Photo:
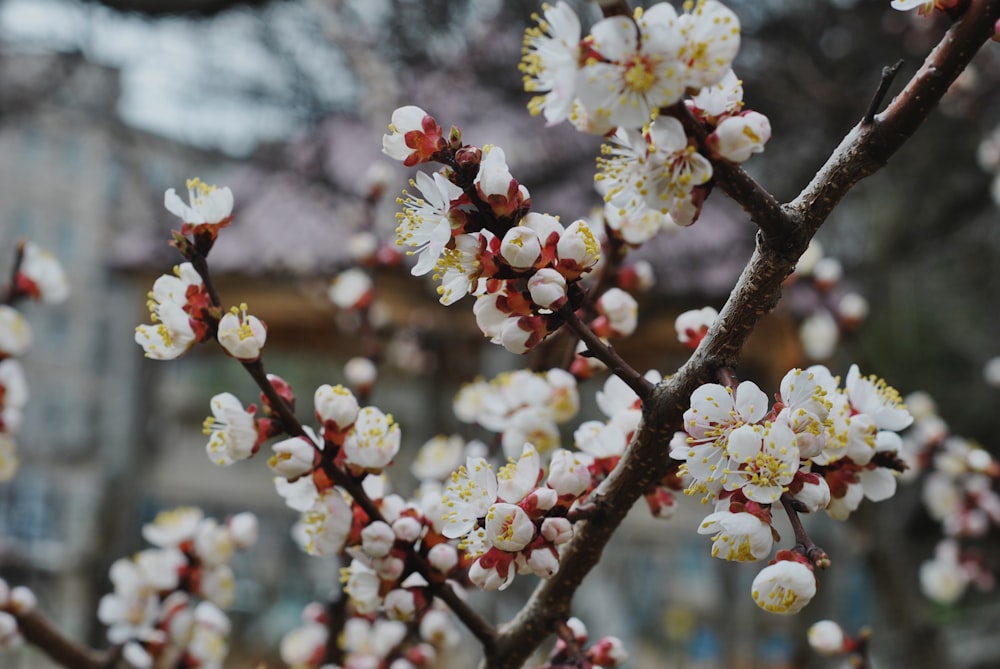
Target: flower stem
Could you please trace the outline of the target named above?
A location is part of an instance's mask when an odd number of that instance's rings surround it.
[[[808,535],[795,508],[795,501],[786,493],[781,496],[780,500],[792,526],[796,542],[793,550],[805,556],[816,567],[824,569],[831,565],[831,561],[825,550],[815,544]]]

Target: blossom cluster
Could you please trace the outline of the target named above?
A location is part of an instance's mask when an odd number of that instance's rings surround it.
[[[154,283],[147,300],[151,323],[136,327],[134,339],[143,349],[147,357],[158,360],[177,359],[196,344],[215,337],[228,354],[243,362],[252,362],[257,360],[266,341],[266,325],[258,318],[249,314],[245,302],[223,314],[220,305],[216,303],[204,278],[192,262],[184,262],[174,268],[172,273],[161,275]],[[185,204],[172,188],[165,192],[165,207],[183,220],[180,232],[175,232],[173,244],[189,259],[206,257],[221,230],[232,222],[233,198],[230,189],[208,185],[195,178],[187,181],[190,204]]]
[[[995,569],[973,543],[1000,527],[1000,494],[997,489],[1000,478],[1000,463],[986,449],[960,436],[951,434],[947,425],[938,415],[933,400],[924,393],[915,393],[906,398],[916,420],[904,441],[906,459],[915,469],[925,471],[921,480],[923,505],[930,517],[940,524],[943,537],[936,547],[934,557],[921,565],[919,575],[921,589],[925,596],[944,605],[954,605],[971,586],[984,591],[994,589],[996,576]]]
[[[153,522],[143,526],[142,535],[153,547],[116,561],[109,570],[114,591],[101,598],[97,616],[108,628],[108,641],[124,645],[124,657],[134,667],[183,665],[208,669],[221,667],[227,653],[230,622],[223,610],[232,606],[235,599],[235,579],[230,563],[234,551],[250,548],[257,540],[257,519],[252,514],[242,513],[231,517],[224,523],[205,517],[199,508],[184,507],[160,513]]]
[[[504,151],[496,146],[477,147],[463,144],[456,128],[446,142],[442,129],[432,117],[416,106],[398,108],[393,114],[389,133],[383,137],[383,152],[407,165],[435,160],[446,166],[431,176],[420,171],[411,183],[418,193],[405,193],[398,201],[404,208],[398,215],[397,244],[412,249],[407,252],[418,257],[412,273],[418,276],[433,272],[442,304],[449,305],[472,293],[476,298],[474,309],[478,326],[491,340],[518,354],[528,351],[563,323],[557,313],[564,306],[579,307],[579,297],[572,294],[572,285],[594,268],[600,257],[600,242],[583,218],[565,226],[554,216],[529,212],[531,202],[528,190],[511,175]]]
[[[528,103],[532,114],[543,114],[550,125],[568,119],[581,131],[612,137],[598,163],[597,187],[606,200],[605,219],[610,230],[628,244],[638,245],[653,237],[660,229],[693,224],[709,191],[714,169],[709,158],[737,164],[762,151],[772,132],[766,116],[743,108],[743,86],[730,67],[740,45],[740,22],[734,13],[719,2],[700,0],[679,15],[669,3],[660,2],[645,10],[637,9],[632,17],[614,16],[601,20],[583,37],[579,19],[565,1],[544,8],[544,16],[535,16],[539,25],[526,30],[521,68],[527,92],[541,92]],[[686,118],[702,137],[693,136],[681,121]]]
[[[589,634],[585,625],[579,618],[571,617],[566,622],[566,638],[560,637],[551,651],[547,660],[539,669],[554,669],[567,666],[582,666],[597,669],[612,669],[623,665],[629,657],[621,640],[613,636],[605,636],[589,644]]]
[[[855,364],[850,368],[843,388],[827,368],[817,365],[804,370],[794,368],[782,379],[776,403],[770,407],[766,394],[750,381],[734,387],[706,383],[693,393],[690,407],[684,414],[684,431],[674,435],[670,456],[683,462],[680,470],[688,479],[687,492],[714,503],[714,511],[704,519],[698,531],[712,537],[712,556],[733,561],[758,561],[770,556],[777,533],[772,523],[771,506],[780,501],[798,512],[811,513],[822,510],[835,519],[845,520],[864,498],[879,502],[895,494],[897,472],[906,468],[900,456],[902,442],[897,432],[909,426],[913,420],[897,392],[880,379],[862,376]],[[754,599],[766,610],[791,614],[806,604],[815,590],[808,558],[782,550],[777,561],[758,576],[780,567],[783,576],[796,579],[803,584],[796,597],[758,595],[759,587],[754,585]]]
[[[406,643],[411,632],[401,620],[371,619],[363,617],[353,617],[347,620],[340,635],[340,646],[344,655],[342,667],[376,667],[391,666],[395,669],[428,669],[435,666],[442,651],[454,646],[459,640],[457,632],[447,612],[436,608],[428,611],[422,618],[413,636],[418,640],[412,643]],[[330,632],[328,611],[321,604],[313,602],[303,609],[301,626],[283,636],[280,647],[281,660],[292,669],[313,669],[321,665],[325,653]]]
[[[4,303],[0,304],[0,481],[7,481],[14,477],[19,467],[19,461],[15,439],[23,423],[23,412],[29,398],[29,390],[23,366],[18,359],[29,351],[34,341],[33,331],[28,321],[20,311],[13,306],[18,300],[31,299],[53,305],[66,300],[69,295],[69,287],[63,267],[52,254],[32,242],[23,242],[19,245],[12,285],[7,287]]]

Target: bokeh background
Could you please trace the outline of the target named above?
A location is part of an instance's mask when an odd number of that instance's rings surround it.
[[[215,352],[196,350],[178,363],[149,362],[132,340],[134,325],[146,321],[145,294],[154,278],[178,261],[166,243],[174,222],[162,207],[163,192],[192,176],[234,188],[237,220],[211,254],[225,302],[246,301],[270,325],[266,363],[308,398],[316,384],[343,382],[342,363],[363,350],[355,325],[324,296],[330,278],[350,263],[344,240],[369,224],[387,238],[395,227],[393,196],[409,175],[380,157],[380,137],[395,106],[414,103],[462,130],[467,143],[502,145],[516,177],[531,190],[534,209],[576,219],[600,204],[591,182],[599,140],[527,115],[517,64],[524,28],[539,5],[525,0],[314,0],[237,2],[230,0],[3,0],[0,4],[0,276],[5,276],[18,239],[32,239],[64,262],[74,292],[68,304],[25,308],[38,337],[25,363],[32,395],[19,441],[23,464],[16,480],[0,486],[0,575],[36,589],[46,610],[73,636],[101,646],[104,632],[93,615],[112,560],[142,548],[139,527],[164,507],[193,503],[218,516],[249,509],[260,515],[264,540],[240,564],[232,667],[270,660],[282,634],[296,625],[303,603],[329,597],[338,582],[337,563],[302,556],[287,534],[295,514],[282,506],[259,459],[226,470],[207,466],[200,427],[211,395],[229,390],[249,402],[257,393],[241,368]],[[1000,44],[987,46],[930,120],[884,170],[852,191],[818,236],[826,253],[844,266],[841,289],[866,296],[869,316],[825,361],[842,375],[853,360],[903,391],[927,390],[952,429],[997,453],[997,391],[982,375],[985,363],[1000,353],[1000,227],[992,186],[991,134],[1000,122]],[[850,630],[871,624],[879,666],[982,668],[1000,665],[1000,606],[995,595],[971,593],[956,607],[931,606],[917,591],[917,566],[931,555],[939,531],[921,508],[916,483],[877,507],[864,506],[847,525],[816,519],[812,529],[835,558],[817,601],[791,622],[759,613],[747,595],[755,568],[711,560],[706,539],[693,534],[703,510],[691,502],[672,522],[655,522],[638,508],[577,600],[579,615],[597,632],[626,638],[636,667],[835,667],[804,649],[804,628],[821,617],[835,617]],[[947,20],[891,11],[886,0],[730,0],[743,25],[743,45],[734,67],[744,83],[747,105],[771,117],[774,139],[746,168],[783,202],[795,196],[867,106],[885,66],[903,59],[898,81],[905,81],[946,28]],[[387,361],[372,402],[397,417],[405,433],[396,486],[407,491],[407,458],[434,433],[468,431],[451,416],[451,399],[462,382],[520,365],[520,360],[482,342],[468,306],[438,307],[431,287],[400,270],[379,275]],[[695,227],[659,237],[635,255],[653,263],[658,283],[643,299],[639,333],[619,347],[634,366],[669,372],[685,360],[673,333],[673,318],[684,309],[722,303],[752,249],[754,228],[731,202],[718,192]],[[789,367],[808,363],[798,329],[821,297],[794,287],[750,343],[740,374],[771,391]],[[488,617],[507,620],[531,584],[519,578],[513,597],[475,599]],[[390,192],[376,207],[365,202],[370,168],[377,163],[395,171]],[[35,652],[0,656],[1,666],[47,667]],[[593,3],[571,2],[588,24],[599,15]],[[453,657],[453,666],[472,666],[475,651]],[[982,547],[996,564],[996,542]]]

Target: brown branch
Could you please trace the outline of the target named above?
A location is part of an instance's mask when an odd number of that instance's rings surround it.
[[[483,660],[489,669],[514,669],[522,666],[559,620],[567,617],[574,592],[598,560],[616,528],[649,484],[661,478],[670,465],[668,442],[678,428],[692,392],[701,384],[711,381],[719,367],[736,365],[749,334],[780,298],[783,280],[793,269],[808,241],[854,184],[879,169],[927,117],[948,88],[983,43],[989,39],[1000,16],[1000,0],[983,0],[972,3],[965,17],[953,26],[900,94],[872,124],[852,130],[803,192],[772,221],[776,225],[785,220],[795,221],[795,228],[781,246],[761,233],[753,255],[718,318],[695,353],[677,373],[658,384],[643,406],[643,421],[624,457],[600,489],[600,515],[575,526],[575,535],[562,554],[559,573],[538,586],[521,612],[500,631],[495,651]],[[772,207],[768,216],[777,216]]]
[[[592,355],[606,365],[610,371],[620,378],[643,400],[648,398],[653,389],[653,385],[636,370],[629,365],[611,346],[603,341],[584,323],[580,319],[572,309],[567,307],[563,314],[567,325],[573,333],[583,341]]]
[[[880,83],[863,117],[862,124],[867,125],[873,123],[875,116],[885,97],[892,82],[903,64],[903,60],[898,60],[894,65],[883,67]]]
[[[18,240],[16,245],[13,265],[10,274],[10,282],[8,286],[2,302],[0,304],[11,306],[23,295],[18,288],[18,277],[23,261],[25,250],[26,240]]]
[[[37,610],[33,610],[16,616],[20,632],[26,642],[36,647],[57,664],[74,669],[108,669],[114,666],[120,653],[120,647],[115,647],[102,653],[84,646],[66,637]]]

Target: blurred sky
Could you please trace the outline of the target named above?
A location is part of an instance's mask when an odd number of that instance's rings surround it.
[[[321,37],[314,10],[305,2],[274,2],[264,9],[234,9],[211,19],[163,18],[151,21],[138,16],[119,13],[95,4],[66,0],[5,0],[0,3],[0,39],[8,49],[77,52],[92,62],[122,69],[122,96],[118,107],[121,118],[130,125],[192,144],[240,156],[250,153],[259,141],[286,139],[302,126],[302,108],[291,101],[289,67],[303,68],[315,101],[329,109],[352,107],[356,89],[342,65],[340,53]],[[383,0],[363,0],[349,3],[361,20],[376,22],[388,6]]]

